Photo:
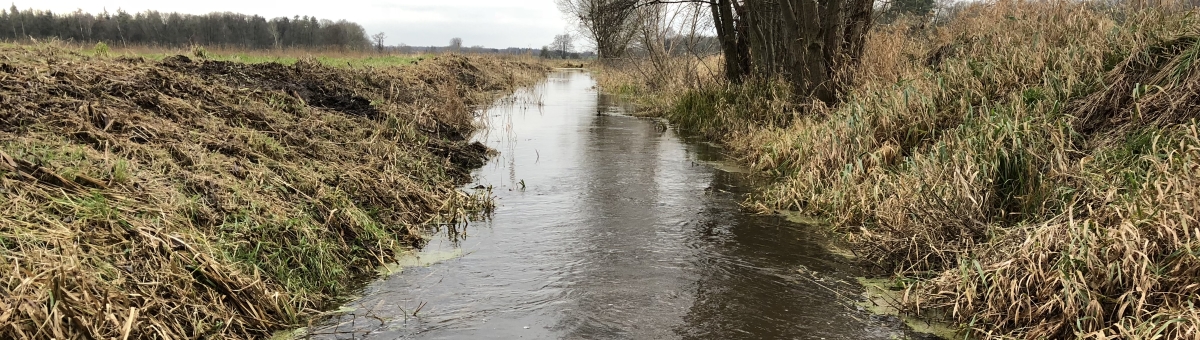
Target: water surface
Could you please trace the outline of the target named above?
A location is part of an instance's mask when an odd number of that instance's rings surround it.
[[[347,305],[354,310],[311,330],[314,337],[372,339],[888,339],[905,335],[894,320],[870,316],[853,305],[861,290],[853,281],[858,270],[845,259],[828,251],[812,227],[790,223],[776,216],[752,215],[738,207],[749,184],[744,174],[718,170],[719,150],[702,143],[684,141],[654,121],[630,117],[594,89],[594,83],[587,72],[560,70],[544,83],[511,97],[486,112],[491,127],[477,138],[501,153],[476,172],[476,186],[492,187],[499,207],[490,219],[470,225],[461,239],[437,236],[418,254],[427,265],[410,267],[366,287],[363,297]]]

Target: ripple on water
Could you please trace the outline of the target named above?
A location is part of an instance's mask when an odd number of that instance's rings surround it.
[[[862,292],[854,278],[859,271],[816,231],[821,227],[792,223],[779,216],[748,214],[739,206],[746,188],[754,183],[737,168],[721,164],[720,151],[710,145],[688,143],[659,128],[655,122],[620,115],[622,108],[613,98],[598,95],[587,72],[563,71],[547,82],[519,94],[530,98],[504,100],[482,116],[493,120],[485,141],[500,154],[475,173],[476,185],[493,187],[498,206],[493,217],[467,227],[468,238],[455,242],[436,238],[406,267],[364,289],[363,296],[347,305],[355,308],[314,328],[314,338],[399,339],[675,339],[885,339],[904,334],[898,323],[879,321],[853,304]],[[536,97],[543,105],[522,105]]]

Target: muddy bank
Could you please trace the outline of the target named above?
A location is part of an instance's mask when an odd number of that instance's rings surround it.
[[[439,57],[408,67],[335,69],[304,60],[293,65],[231,63],[179,56],[156,62],[134,57],[92,57],[49,46],[0,48],[0,247],[0,338],[260,338],[279,328],[299,325],[353,285],[346,278],[371,274],[376,265],[390,260],[398,250],[421,243],[418,235],[431,225],[458,222],[491,203],[458,191],[470,168],[483,163],[485,148],[464,138],[473,131],[474,108],[501,94],[541,78],[546,68],[513,61],[483,58]]]

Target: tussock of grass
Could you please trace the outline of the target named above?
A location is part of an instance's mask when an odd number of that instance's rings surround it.
[[[1195,14],[1162,9],[1106,8],[1094,3],[1001,1],[971,5],[949,21],[926,29],[903,22],[872,31],[855,85],[840,106],[830,109],[804,103],[760,104],[786,100],[761,89],[720,85],[665,93],[678,110],[666,114],[683,129],[718,135],[749,165],[782,178],[754,199],[759,209],[793,209],[828,218],[863,250],[865,259],[893,269],[901,282],[909,282],[906,302],[913,312],[938,307],[976,335],[989,338],[1070,338],[1075,337],[1200,338],[1200,317],[1196,298],[1200,284],[1200,135],[1200,87],[1196,61],[1200,31]]]
[[[438,57],[413,67],[337,69],[304,59],[292,65],[236,63],[174,56],[159,62],[138,58],[93,56],[46,45],[0,48],[0,244],[0,338],[261,338],[282,327],[297,325],[355,285],[353,278],[371,274],[405,247],[419,245],[424,229],[464,221],[469,214],[490,208],[486,198],[469,196],[456,189],[472,167],[481,164],[486,147],[465,140],[474,127],[473,107],[487,103],[497,94],[539,79],[546,68],[494,58]]]

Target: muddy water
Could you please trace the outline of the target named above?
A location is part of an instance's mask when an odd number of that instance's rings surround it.
[[[718,169],[719,151],[702,143],[685,142],[653,121],[629,117],[598,95],[587,72],[562,70],[544,83],[506,100],[486,113],[491,120],[489,132],[479,138],[501,153],[476,173],[477,185],[493,187],[498,207],[492,218],[469,226],[464,237],[435,236],[412,265],[365,288],[362,298],[348,304],[346,314],[309,330],[315,338],[424,339],[884,339],[906,335],[893,320],[868,315],[853,304],[862,290],[853,283],[857,269],[829,251],[808,226],[790,223],[778,217],[746,214],[738,207],[748,185],[744,175]]]

